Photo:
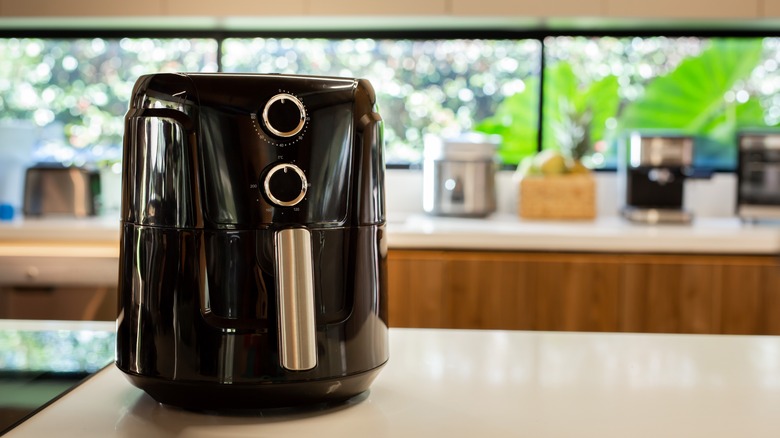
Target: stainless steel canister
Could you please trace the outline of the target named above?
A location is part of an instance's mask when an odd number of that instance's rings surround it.
[[[445,216],[484,217],[496,210],[495,174],[497,165],[496,160],[496,151],[500,143],[500,137],[472,133],[453,138],[442,138],[434,136],[426,136],[424,148],[423,179],[423,210],[429,214]]]

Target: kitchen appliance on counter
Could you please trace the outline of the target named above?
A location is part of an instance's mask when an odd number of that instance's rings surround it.
[[[683,208],[684,182],[690,174],[693,157],[694,139],[689,136],[659,135],[648,135],[632,132],[626,148],[621,148],[624,156],[619,157],[619,179],[622,201],[621,214],[630,221],[644,223],[690,223],[693,215]]]
[[[99,174],[96,170],[80,167],[64,166],[60,164],[40,164],[26,169],[24,186],[23,205],[23,212],[25,216],[45,216],[54,215],[80,217],[92,216],[97,215],[100,192],[100,179]]]
[[[765,220],[780,220],[780,132],[744,132],[738,134],[738,168],[737,213],[741,219],[750,221]]]
[[[468,133],[454,138],[442,138],[430,135],[425,137],[423,172],[423,208],[426,213],[443,216],[484,217],[496,211],[496,189],[495,185],[496,159],[496,151],[500,143],[500,136],[490,136],[477,133]]]
[[[138,78],[125,121],[117,347],[117,366],[135,384],[160,402],[192,409],[215,410],[278,407],[343,400],[365,391],[388,359],[386,281],[386,248],[382,122],[375,108],[375,92],[366,80],[302,76],[245,74],[154,74]]]

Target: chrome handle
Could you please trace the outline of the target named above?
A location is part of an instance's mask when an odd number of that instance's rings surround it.
[[[275,233],[276,279],[278,306],[280,365],[286,369],[296,371],[313,369],[317,363],[312,253],[310,235],[308,230],[301,228],[282,229]]]

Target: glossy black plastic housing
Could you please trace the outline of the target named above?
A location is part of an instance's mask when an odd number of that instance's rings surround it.
[[[364,80],[298,76],[238,74],[156,74],[141,77],[136,84],[125,124],[117,350],[117,366],[137,385],[161,402],[190,408],[214,410],[277,407],[344,399],[365,391],[388,358],[386,300],[386,258],[382,126],[371,85]],[[316,328],[317,366],[307,371],[291,371],[280,366],[274,234],[284,228],[306,228],[311,239]],[[262,110],[270,98],[281,93],[292,95],[305,107],[304,127],[293,137],[276,136],[262,121]],[[304,198],[294,206],[279,206],[263,187],[268,170],[281,163],[291,163],[303,172],[307,189]]]
[[[627,170],[626,187],[626,202],[630,207],[681,209],[683,204],[684,182],[686,175],[683,169],[679,167],[669,167],[665,169],[672,177],[670,181],[659,183],[650,175],[657,169],[650,167],[636,167]]]

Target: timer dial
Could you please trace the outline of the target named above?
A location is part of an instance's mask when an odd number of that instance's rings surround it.
[[[296,97],[288,93],[280,93],[269,99],[262,111],[262,120],[265,127],[274,135],[278,137],[287,138],[292,137],[299,133],[304,128],[306,120],[306,111],[301,101]]]
[[[300,168],[293,164],[287,163],[282,163],[274,166],[267,172],[263,185],[265,194],[271,202],[277,205],[286,207],[296,205],[302,201],[306,194],[308,187],[308,183],[305,174]]]

